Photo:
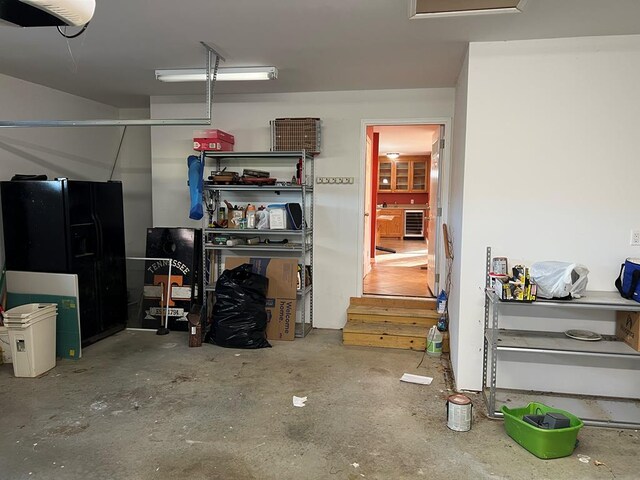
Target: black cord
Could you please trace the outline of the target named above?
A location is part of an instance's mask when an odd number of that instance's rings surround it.
[[[419,363],[416,368],[420,368],[425,358],[428,346],[428,342],[427,345],[427,346],[423,352],[423,353],[422,357]]]
[[[123,142],[127,130],[127,126],[124,126],[122,134],[114,162],[109,179],[109,181],[111,181],[116,167],[119,156]]]
[[[68,39],[73,39],[78,37],[85,32],[90,22],[87,22],[82,28],[80,31],[72,35],[68,35],[64,32],[60,26],[57,26],[57,29],[60,34],[64,37]]]

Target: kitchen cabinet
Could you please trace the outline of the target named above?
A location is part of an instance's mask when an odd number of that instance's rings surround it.
[[[404,226],[404,213],[402,209],[383,208],[378,212],[378,216],[392,217],[391,219],[383,220],[378,219],[380,236],[382,238],[402,238]]]
[[[411,175],[410,176],[411,168],[411,162],[407,161],[396,161],[394,164],[395,168],[395,172],[394,191],[399,193],[408,192],[410,191]]]
[[[427,161],[423,155],[400,160],[379,160],[378,183],[378,192],[405,193],[427,193]]]
[[[391,192],[393,189],[393,162],[389,161],[379,161],[379,173],[378,177],[379,179],[378,190],[382,192]]]
[[[422,192],[427,193],[427,161],[415,161],[411,163],[411,192],[414,193]]]

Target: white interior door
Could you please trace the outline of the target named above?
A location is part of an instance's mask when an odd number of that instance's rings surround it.
[[[364,211],[364,237],[363,260],[363,275],[365,276],[369,274],[371,270],[371,214],[372,204],[371,200],[372,186],[372,168],[373,146],[373,127],[367,127],[365,161],[365,188]]]
[[[440,160],[442,156],[442,144],[441,139],[444,138],[443,126],[440,126],[432,138],[432,147],[429,180],[429,207],[427,232],[428,242],[428,256],[427,283],[433,295],[437,296],[439,292],[439,283],[437,275],[437,264],[439,244],[439,237],[441,214],[441,208],[439,187],[440,167]]]

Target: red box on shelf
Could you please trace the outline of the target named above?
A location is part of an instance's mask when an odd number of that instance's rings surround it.
[[[233,151],[235,140],[233,135],[217,129],[198,131],[194,132],[193,145],[193,149],[197,151],[209,150],[218,151]]]

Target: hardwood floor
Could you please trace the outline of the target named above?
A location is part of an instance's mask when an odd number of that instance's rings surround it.
[[[395,249],[397,253],[387,253],[378,251],[370,273],[364,278],[364,294],[371,295],[383,295],[421,297],[434,297],[427,285],[427,272],[425,268],[427,264],[427,242],[423,240],[382,239],[380,246]]]

